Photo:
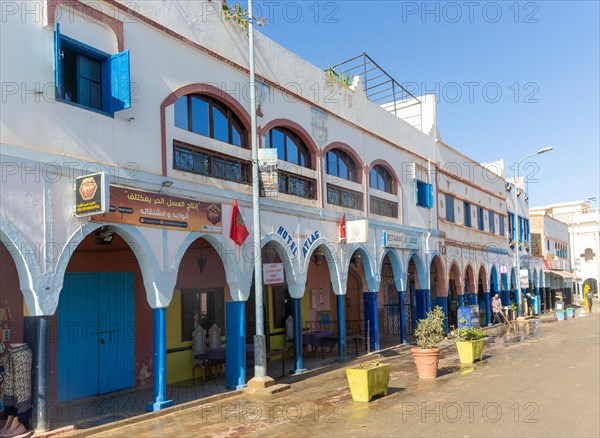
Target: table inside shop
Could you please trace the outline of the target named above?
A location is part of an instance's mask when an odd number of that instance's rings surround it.
[[[206,350],[204,354],[203,366],[208,369],[209,375],[212,366],[217,365],[221,365],[226,363],[226,347],[219,347]],[[254,344],[246,344],[246,359],[254,360]]]
[[[320,347],[324,356],[323,343],[324,338],[328,339],[328,345],[332,345],[330,344],[332,337],[337,344],[337,337],[333,331],[310,331],[302,333],[302,340],[303,346],[310,345],[316,357],[317,351]]]

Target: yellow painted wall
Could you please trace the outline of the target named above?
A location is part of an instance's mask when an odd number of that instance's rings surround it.
[[[191,341],[181,342],[181,295],[180,290],[175,290],[170,304],[166,311],[166,336],[167,350],[175,348],[186,347],[190,347],[190,350],[167,354],[167,384],[175,383],[186,380],[192,379],[191,358],[192,360]],[[196,376],[201,376],[202,370],[199,366],[196,370]]]

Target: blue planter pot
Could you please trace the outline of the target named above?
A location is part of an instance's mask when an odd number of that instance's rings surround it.
[[[555,314],[558,321],[565,321],[566,319],[566,311],[562,310],[557,310]]]

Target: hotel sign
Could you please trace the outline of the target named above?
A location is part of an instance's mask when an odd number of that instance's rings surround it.
[[[366,243],[368,240],[368,220],[357,220],[355,221],[348,221],[346,224],[346,243]]]
[[[383,246],[388,247],[406,249],[419,249],[418,237],[414,236],[410,236],[400,233],[393,232],[387,231],[383,231]]]
[[[92,221],[115,223],[190,231],[217,233],[222,233],[222,209],[221,204],[204,202],[133,189],[115,186],[110,186],[110,207],[106,213],[92,217]]]
[[[101,172],[99,173],[78,177],[75,179],[75,205],[74,212],[77,217],[81,217],[92,216],[100,213],[104,213],[107,209],[109,192],[105,173]]]

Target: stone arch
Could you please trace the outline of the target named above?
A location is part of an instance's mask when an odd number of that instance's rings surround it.
[[[346,259],[344,262],[345,271],[348,272],[350,267],[350,263],[353,256],[356,252],[360,253],[362,266],[364,271],[366,285],[370,292],[377,292],[379,289],[380,275],[375,269],[375,263],[366,245],[361,243],[362,244],[355,244],[349,245],[346,255]]]
[[[315,251],[319,249],[322,251],[328,266],[329,274],[333,289],[334,295],[345,295],[346,291],[347,281],[345,281],[346,277],[342,276],[340,263],[337,257],[339,246],[327,241],[322,238],[318,238],[312,245],[306,255],[303,265],[302,271],[308,273],[308,268],[312,257]]]
[[[452,262],[449,272],[454,275],[456,290],[457,295],[462,295],[464,294],[463,287],[463,279],[457,262]]]
[[[477,283],[476,281],[477,287],[477,291],[478,293],[478,289],[479,281],[481,281],[483,286],[483,292],[485,293],[489,291],[489,282],[486,271],[485,267],[486,266],[482,264],[479,268],[478,272]]]
[[[0,240],[4,245],[14,261],[17,271],[20,288],[26,302],[27,308],[32,315],[45,314],[53,314],[44,312],[45,308],[38,295],[41,291],[35,289],[34,279],[42,277],[42,273],[34,252],[28,242],[16,227],[9,220],[2,217],[0,220]]]
[[[397,291],[405,291],[405,274],[402,268],[401,260],[397,253],[397,251],[392,248],[388,248],[382,252],[381,257],[378,263],[379,268],[378,272],[381,272],[384,260],[387,255],[392,267],[392,271],[394,275],[394,280]]]
[[[477,293],[477,291],[474,271],[472,266],[469,262],[466,266],[465,271],[465,275],[463,281],[463,286],[465,283],[468,287],[468,290],[463,290],[463,294],[470,293]]]
[[[299,261],[299,255],[294,255],[289,248],[286,241],[277,233],[270,233],[261,238],[261,251],[267,244],[271,244],[280,258],[284,266],[285,276],[291,298],[302,298],[304,291],[305,281],[299,281],[298,273],[294,268],[293,261]]]
[[[501,288],[500,283],[500,277],[498,273],[498,269],[497,269],[495,264],[491,264],[490,275],[490,285],[489,290],[491,291],[493,285],[493,288],[496,293],[500,293]]]
[[[443,262],[442,264],[440,255],[436,253],[431,259],[429,266],[429,271],[431,276],[431,267],[435,265],[435,271],[437,277],[435,283],[436,287],[435,296],[438,297],[446,297],[448,293],[446,282],[446,275]],[[431,278],[430,280],[430,288],[431,286]]]
[[[226,279],[233,301],[243,301],[247,300],[250,292],[251,279],[251,274],[245,276],[250,277],[247,281],[242,281],[242,269],[239,268],[244,266],[244,254],[241,254],[240,260],[236,260],[231,250],[228,251],[228,246],[223,235],[218,235],[209,233],[195,232],[188,234],[180,246],[170,266],[170,270],[176,274],[178,273],[180,264],[185,254],[192,244],[200,238],[206,240],[217,253],[224,267]]]
[[[409,254],[408,260],[406,265],[407,269],[406,275],[408,276],[408,271],[411,259],[415,265],[416,273],[416,281],[415,288],[420,289],[427,288],[429,284],[429,279],[426,274],[425,266],[419,254],[415,250]],[[408,282],[404,282],[408,286]]]
[[[166,266],[161,266],[156,259],[149,243],[137,227],[129,225],[88,222],[70,236],[66,244],[65,249],[59,257],[56,267],[56,275],[60,280],[61,290],[68,263],[79,244],[90,234],[100,228],[108,228],[117,234],[127,243],[134,254],[140,267],[148,303],[153,308],[167,307],[171,300],[176,279],[176,272],[168,271]],[[56,305],[58,305],[58,295]]]

